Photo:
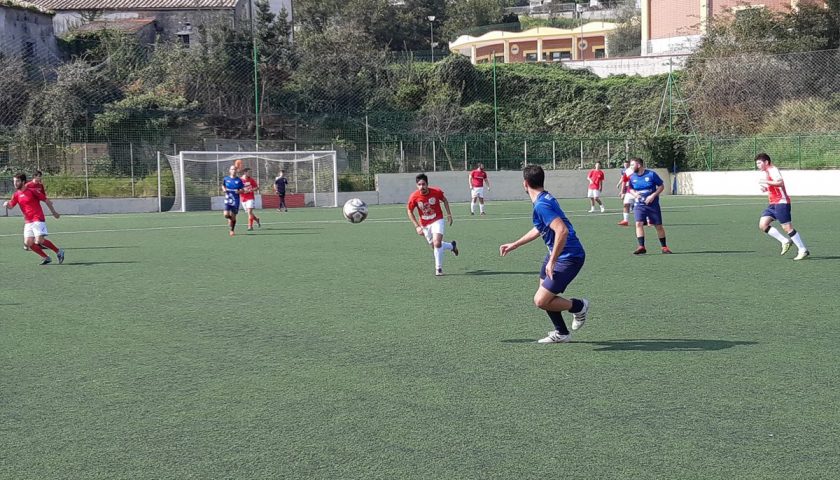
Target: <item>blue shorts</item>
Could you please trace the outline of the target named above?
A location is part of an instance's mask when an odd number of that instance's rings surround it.
[[[549,256],[547,255],[542,264],[540,272],[541,284],[543,287],[555,294],[563,293],[566,288],[577,275],[584,264],[585,257],[574,257],[563,259],[559,259],[555,264],[553,270],[553,279],[546,278],[546,270]]]
[[[239,203],[233,204],[233,205],[225,203],[224,207],[224,211],[226,212],[230,212],[236,215],[239,213],[240,205]]]
[[[662,217],[660,205],[658,199],[651,204],[648,205],[643,202],[636,202],[634,209],[634,217],[636,222],[648,222],[654,225],[662,225]]]
[[[762,212],[762,217],[770,217],[776,220],[781,224],[786,224],[791,223],[791,204],[771,204]]]

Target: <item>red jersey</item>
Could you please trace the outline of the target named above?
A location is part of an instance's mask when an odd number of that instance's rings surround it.
[[[245,187],[244,192],[240,194],[241,201],[250,201],[255,199],[255,194],[258,190],[258,184],[256,180],[252,177],[246,179],[244,178],[241,179]]]
[[[790,198],[787,193],[784,185],[778,186],[773,186],[767,185],[769,200],[769,204],[790,204]],[[767,180],[777,181],[782,179],[781,173],[776,166],[768,166],[765,171]]]
[[[480,169],[476,169],[470,172],[470,179],[472,187],[479,188],[484,186],[484,182],[488,177],[486,172]]]
[[[588,173],[587,177],[590,182],[589,189],[602,190],[602,185],[605,178],[605,173],[601,170],[597,170],[593,169]]]
[[[45,217],[40,202],[46,199],[45,195],[39,190],[25,188],[15,192],[9,202],[9,209],[19,204],[24,217],[25,223],[40,222],[45,222]]]
[[[445,195],[441,189],[429,186],[427,195],[422,194],[418,189],[412,193],[408,200],[407,206],[410,211],[417,207],[419,212],[420,222],[421,226],[426,226],[444,218],[441,207],[442,200],[445,200]]]
[[[627,194],[628,188],[630,177],[633,173],[633,169],[629,168],[622,170],[621,183],[622,183],[621,190],[621,194]]]
[[[44,183],[38,183],[33,180],[25,184],[25,187],[31,190],[36,190],[41,191],[39,192],[45,196],[46,196],[45,188],[43,184]]]

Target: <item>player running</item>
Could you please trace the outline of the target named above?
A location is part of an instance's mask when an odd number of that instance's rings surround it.
[[[54,218],[58,219],[60,216],[55,209],[52,202],[46,195],[46,191],[44,186],[42,182],[42,172],[38,169],[33,175],[33,179],[26,183],[26,187],[33,190],[38,190],[43,194],[45,198],[44,203],[46,204]],[[24,250],[28,251],[29,247],[24,243],[23,248]]]
[[[765,153],[760,153],[755,158],[756,167],[766,175],[758,181],[762,191],[768,192],[769,204],[760,217],[759,229],[782,243],[781,255],[786,255],[793,243],[798,247],[798,253],[794,260],[802,260],[807,258],[810,254],[799,233],[794,229],[791,219],[791,207],[790,198],[787,194],[784,181],[778,168],[772,164],[770,156]],[[775,228],[770,225],[774,220],[778,221],[790,239],[786,238]]]
[[[224,216],[228,221],[230,229],[229,236],[235,236],[236,217],[239,211],[240,205],[240,195],[244,189],[244,185],[241,179],[236,175],[237,169],[235,165],[229,166],[229,175],[224,177],[222,183],[222,190],[225,195],[224,208]]]
[[[261,228],[260,219],[254,214],[255,200],[255,193],[260,189],[256,180],[250,176],[251,168],[244,168],[241,179],[244,187],[243,192],[240,196],[243,208],[245,209],[248,214],[248,231],[252,231],[254,222],[256,222],[257,226]]]
[[[475,204],[479,202],[480,215],[485,215],[485,201],[484,197],[485,189],[485,184],[488,191],[490,188],[490,181],[482,163],[479,163],[476,169],[470,172],[468,180],[471,195],[470,214],[475,215]]]
[[[47,265],[53,261],[43,249],[48,248],[54,251],[60,265],[64,262],[65,257],[64,250],[59,248],[46,238],[48,234],[41,202],[46,201],[46,197],[40,189],[31,189],[27,187],[25,174],[19,173],[13,177],[16,190],[9,201],[4,202],[4,207],[11,209],[19,204],[24,218],[24,245],[42,258],[41,265]],[[57,219],[61,216],[53,210],[53,216]]]
[[[449,203],[441,189],[428,186],[428,177],[422,173],[416,176],[417,190],[410,195],[407,204],[407,215],[414,226],[417,234],[425,236],[427,241],[433,247],[435,262],[435,276],[443,276],[442,268],[444,251],[451,250],[456,257],[459,253],[456,241],[449,243],[443,241],[445,225],[441,204],[445,207],[447,213],[446,217],[451,227],[453,221]],[[413,213],[416,207],[420,217],[419,222]]]
[[[646,253],[644,227],[646,222],[653,225],[656,230],[663,254],[671,254],[672,252],[667,245],[665,230],[663,226],[659,197],[664,189],[664,183],[657,173],[651,170],[647,170],[642,159],[637,157],[631,159],[631,167],[634,172],[630,177],[628,191],[635,200],[634,210],[636,233],[638,245],[633,254],[638,255]]]

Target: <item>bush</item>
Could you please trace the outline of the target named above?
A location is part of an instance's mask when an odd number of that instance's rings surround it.
[[[373,175],[344,173],[339,175],[338,182],[338,187],[340,192],[350,192],[371,191],[375,191],[375,178]]]

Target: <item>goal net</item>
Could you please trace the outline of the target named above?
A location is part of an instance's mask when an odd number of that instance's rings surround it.
[[[336,207],[338,203],[338,180],[336,151],[236,152],[204,151],[183,151],[176,155],[166,155],[175,180],[175,197],[173,209],[181,211],[208,210],[212,208],[214,198],[221,196],[221,181],[228,173],[229,167],[241,160],[241,169],[251,168],[251,177],[256,179],[259,185],[259,195],[274,195],[273,184],[281,169],[288,181],[286,194],[304,194],[304,205]]]

